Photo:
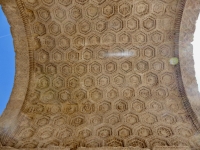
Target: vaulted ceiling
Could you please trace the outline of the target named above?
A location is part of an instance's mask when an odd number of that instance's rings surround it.
[[[3,146],[9,146],[17,148],[40,147],[44,148],[53,145],[74,148],[82,146],[89,147],[116,146],[131,146],[151,149],[155,146],[187,146],[198,149],[199,115],[199,97],[193,69],[192,58],[190,44],[199,7],[199,1],[190,0],[71,0],[0,0],[10,23],[14,39],[16,54],[16,79],[11,99],[1,119],[1,142]],[[171,65],[168,60],[177,56],[182,64]]]

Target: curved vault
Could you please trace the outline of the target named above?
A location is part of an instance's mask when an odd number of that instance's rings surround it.
[[[40,147],[45,148],[51,145],[74,148],[82,146],[89,147],[118,146],[137,146],[151,149],[155,146],[188,146],[197,150],[200,146],[198,142],[199,120],[199,97],[195,78],[190,44],[199,10],[199,1],[193,0],[102,0],[0,0],[7,17],[10,23],[16,51],[16,72],[14,89],[7,107],[0,119],[0,137],[2,145],[18,148],[33,148]],[[175,56],[180,58],[180,65],[174,66],[169,65],[169,58]]]

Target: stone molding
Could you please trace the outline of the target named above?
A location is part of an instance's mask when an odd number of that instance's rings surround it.
[[[187,108],[190,104],[194,113],[193,118],[197,118],[198,122],[200,122],[200,94],[198,90],[198,87],[195,75],[194,61],[193,58],[193,47],[191,43],[192,43],[195,30],[196,22],[198,18],[200,10],[200,1],[198,0],[187,0],[184,7],[183,14],[181,20],[179,38],[179,51],[177,51],[177,55],[179,55],[182,80],[184,87],[188,100],[189,101],[184,103]]]
[[[191,148],[183,146],[182,148],[181,146],[179,147],[173,146],[169,147],[165,147],[159,146],[152,149],[155,150],[191,150]]]
[[[17,122],[17,119],[22,106],[26,96],[29,82],[29,68],[30,70],[29,61],[29,48],[28,44],[26,30],[19,9],[15,0],[0,0],[0,5],[2,5],[2,8],[6,16],[11,27],[11,31],[14,42],[15,58],[15,63],[16,65],[14,85],[10,99],[3,113],[0,117],[0,133],[6,131],[15,129],[15,122]]]
[[[76,150],[151,150],[149,149],[145,148],[129,147],[107,147],[91,148],[81,147]],[[34,148],[22,149],[18,149],[7,147],[0,147],[0,150],[70,150],[70,148],[62,148],[58,147],[54,146],[56,147],[52,146],[54,147],[44,148]],[[179,147],[173,146],[166,147],[160,146],[156,147],[155,146],[152,150],[192,150],[188,147],[182,146]]]

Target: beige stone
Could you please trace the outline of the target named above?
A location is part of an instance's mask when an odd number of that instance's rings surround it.
[[[186,150],[192,148],[196,150],[200,150],[198,133],[200,128],[200,98],[195,77],[191,43],[200,6],[200,0],[0,0],[1,5],[10,24],[16,53],[16,71],[14,87],[8,104],[0,119],[0,143],[2,143],[2,149],[42,149],[97,149],[129,149],[134,150],[138,149],[163,150]],[[178,57],[179,62],[176,66],[169,63],[170,58]]]
[[[77,149],[80,150],[103,150],[101,149],[106,150],[150,150],[146,148],[132,147],[106,147],[92,148],[81,147]]]
[[[192,150],[188,147],[184,147],[186,146],[180,147],[182,146],[179,147],[175,146],[171,146],[169,147],[156,147],[152,150]]]

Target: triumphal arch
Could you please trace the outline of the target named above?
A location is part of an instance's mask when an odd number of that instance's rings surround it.
[[[195,77],[192,42],[195,29],[195,23],[198,17],[200,6],[200,0],[0,0],[4,12],[11,26],[16,56],[16,70],[14,87],[10,99],[4,112],[0,118],[0,149],[5,150],[77,150],[167,150],[200,150],[200,98]]]

